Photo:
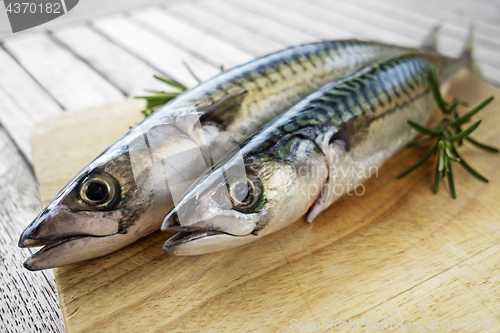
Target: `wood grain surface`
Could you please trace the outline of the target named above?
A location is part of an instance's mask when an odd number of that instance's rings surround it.
[[[495,0],[340,0],[254,0],[250,6],[247,1],[225,0],[84,0],[67,14],[43,25],[13,35],[10,31],[4,1],[0,0],[0,189],[0,275],[0,332],[56,332],[64,329],[56,295],[54,278],[52,272],[28,273],[20,264],[31,250],[20,249],[15,245],[20,232],[37,212],[36,182],[33,177],[30,135],[34,124],[48,117],[92,106],[143,93],[142,89],[164,88],[153,80],[151,74],[170,76],[190,86],[197,84],[181,62],[186,61],[203,81],[218,73],[220,61],[209,54],[211,46],[199,40],[177,40],[172,33],[158,30],[157,24],[142,24],[141,15],[151,10],[173,17],[199,31],[189,34],[190,38],[204,38],[209,35],[230,46],[255,57],[302,42],[349,37],[382,40],[392,43],[409,43],[416,48],[430,29],[438,22],[442,25],[439,41],[440,52],[453,56],[459,54],[471,19],[475,22],[475,58],[485,77],[500,84],[500,3]],[[231,63],[237,63],[238,51],[234,59],[224,58]],[[68,166],[66,177],[75,172]],[[89,159],[98,152],[88,151]],[[80,168],[79,162],[75,162],[75,169]],[[67,162],[63,155],[59,161]],[[195,50],[192,44],[200,44]]]
[[[30,140],[32,126],[36,123],[47,117],[53,116],[62,112],[61,106],[47,94],[45,90],[37,84],[35,80],[27,73],[23,69],[5,50],[0,48],[0,85],[3,89],[0,89],[0,121],[2,125],[9,133],[19,149],[31,163],[32,159]],[[24,98],[29,95],[32,98]]]
[[[23,158],[4,128],[0,127],[0,261],[0,332],[60,332],[64,331],[61,312],[59,308],[53,272],[49,270],[31,273],[22,266],[22,262],[33,253],[33,249],[19,249],[17,245],[19,236],[25,227],[27,221],[31,220],[38,214],[40,206],[37,194],[36,182],[30,166]]]
[[[500,158],[466,145],[461,154],[491,180],[489,184],[479,182],[457,166],[455,172],[458,199],[452,200],[444,182],[436,196],[432,194],[433,163],[428,163],[400,181],[394,177],[426,152],[424,148],[405,148],[380,169],[378,176],[367,181],[365,195],[343,197],[309,225],[302,219],[283,230],[240,248],[199,257],[170,257],[160,247],[169,235],[157,232],[121,250],[107,256],[54,270],[67,332],[221,331],[241,331],[270,332],[291,330],[291,323],[326,321],[331,324],[360,320],[359,331],[372,331],[361,324],[361,320],[377,323],[423,323],[415,331],[436,331],[428,328],[429,321],[438,322],[442,330],[447,319],[474,319],[477,325],[467,331],[480,333],[477,320],[500,319],[499,265],[500,197]],[[86,164],[140,119],[140,101],[126,101],[118,105],[62,115],[37,125],[33,134],[33,149],[36,172],[44,205]],[[484,122],[475,138],[500,146],[500,140],[500,89],[462,72],[451,88],[451,93],[473,104],[491,94],[499,97],[480,115]],[[316,331],[328,331],[324,325]]]
[[[104,78],[83,62],[57,43],[49,35],[25,35],[5,40],[3,45],[36,80],[66,109],[80,109],[118,101],[123,99],[123,94]],[[80,79],[85,76],[85,81]],[[29,48],[30,52],[26,52]]]

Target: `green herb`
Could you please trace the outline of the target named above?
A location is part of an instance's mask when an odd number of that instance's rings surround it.
[[[155,78],[178,90],[178,92],[168,92],[162,91],[146,90],[154,95],[148,96],[138,96],[134,98],[141,99],[146,99],[146,108],[141,111],[146,118],[159,108],[164,105],[168,102],[175,98],[183,92],[189,89],[182,84],[172,79],[164,78],[154,75]]]
[[[153,95],[149,96],[138,96],[134,98],[141,99],[146,99],[146,108],[141,111],[146,118],[154,112],[159,108],[172,100],[184,92],[189,89],[189,88],[175,80],[154,75],[154,78],[161,81],[177,90],[173,92],[158,91],[152,90],[145,90]],[[202,82],[196,75],[189,66],[186,62],[183,62],[184,65],[189,72],[198,83]],[[224,66],[220,65],[221,72],[225,71],[224,70]]]
[[[436,66],[431,66],[429,70],[429,76],[431,88],[437,105],[443,115],[443,118],[436,127],[431,129],[408,120],[409,126],[418,132],[428,137],[426,138],[414,141],[408,145],[416,145],[431,141],[435,142],[430,151],[423,156],[420,160],[396,177],[399,179],[405,176],[428,160],[431,155],[437,155],[436,170],[435,170],[433,191],[435,195],[439,187],[439,182],[441,178],[447,177],[449,187],[451,196],[456,199],[455,182],[453,177],[452,162],[457,162],[468,172],[473,176],[482,181],[488,182],[488,179],[483,176],[469,165],[458,152],[456,145],[457,143],[460,147],[464,141],[468,142],[479,148],[491,153],[499,153],[498,149],[479,142],[469,137],[472,132],[477,129],[481,122],[481,119],[476,121],[466,129],[462,129],[462,125],[470,121],[472,117],[493,100],[493,96],[484,100],[462,116],[458,116],[457,109],[458,105],[467,105],[466,103],[456,100],[449,104],[444,101],[441,94]]]

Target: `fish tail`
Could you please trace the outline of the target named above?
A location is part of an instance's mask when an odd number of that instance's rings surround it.
[[[438,33],[441,27],[441,23],[437,23],[431,30],[425,38],[423,42],[421,47],[424,49],[437,52],[438,38]]]
[[[465,42],[461,57],[465,61],[465,65],[473,72],[479,76],[481,76],[481,72],[474,59],[474,51],[473,53],[474,47],[474,34],[475,26],[473,22],[471,22],[467,36]]]

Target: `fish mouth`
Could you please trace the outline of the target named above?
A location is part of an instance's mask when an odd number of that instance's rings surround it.
[[[259,237],[252,234],[241,236],[222,231],[204,228],[187,227],[183,227],[179,225],[170,225],[167,227],[162,228],[162,231],[172,231],[177,232],[167,240],[163,245],[163,249],[167,254],[175,256],[195,256],[208,254],[218,252],[245,244],[254,240]]]
[[[48,249],[54,247],[63,243],[69,241],[76,239],[87,237],[105,237],[103,236],[95,236],[87,234],[78,234],[74,235],[48,239],[38,239],[32,238],[23,235],[19,241],[18,246],[21,248],[29,248],[33,247],[44,246],[42,250],[46,248]]]
[[[177,232],[164,243],[163,249],[167,254],[175,256],[194,256],[207,254],[223,250],[227,247],[227,243],[239,242],[237,240],[246,238],[248,236],[236,236],[220,231],[204,230],[202,231],[185,231]]]
[[[239,237],[226,232],[205,228],[201,228],[186,226],[181,226],[177,215],[175,212],[168,214],[165,219],[161,230],[165,232],[177,232],[165,242],[163,248],[168,254],[170,248],[174,247],[194,241],[204,238],[210,237],[222,234],[228,236]]]
[[[72,251],[67,249],[80,248],[79,244],[84,244],[110,236],[117,235],[113,234],[104,236],[98,236],[86,234],[78,234],[47,240],[40,240],[29,238],[22,238],[19,242],[19,247],[24,248],[43,246],[41,249],[34,253],[24,262],[23,266],[27,269],[33,271],[50,268],[72,263],[77,261],[71,260],[59,263],[60,260],[64,261],[68,259],[64,257],[71,257]]]
[[[244,245],[254,241],[262,236],[251,234],[244,236],[236,236],[224,232],[208,230],[203,231],[187,231],[179,232],[169,238],[163,246],[163,249],[167,254],[175,256],[195,256],[208,254],[223,251]]]
[[[202,231],[181,231],[176,233],[171,237],[167,240],[163,246],[164,249],[170,247],[176,246],[203,238],[222,234],[230,236],[237,237],[224,232],[215,231],[209,230]]]
[[[221,251],[243,245],[258,238],[259,237],[251,233],[244,235],[235,235],[228,232],[194,225],[188,226],[181,226],[176,211],[171,211],[164,220],[161,230],[167,232],[177,232],[163,244],[163,249],[167,254],[177,256],[194,256],[207,254]]]

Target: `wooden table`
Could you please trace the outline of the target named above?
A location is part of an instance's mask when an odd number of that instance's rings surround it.
[[[19,235],[40,209],[33,172],[30,139],[31,129],[36,122],[61,113],[119,101],[141,93],[144,88],[157,88],[158,84],[151,79],[153,74],[168,75],[188,85],[194,85],[194,81],[181,62],[186,61],[203,80],[217,73],[221,64],[228,68],[281,48],[314,40],[356,37],[412,46],[416,46],[438,19],[443,25],[440,49],[444,54],[455,55],[460,51],[470,17],[476,21],[476,58],[486,78],[500,84],[500,3],[493,0],[353,0],[348,2],[337,0],[254,0],[250,1],[222,0],[186,1],[106,1],[106,7],[96,0],[84,0],[70,13],[44,26],[14,35],[8,33],[5,13],[0,3],[0,147],[0,321],[0,331],[17,332],[43,332],[64,330],[52,271],[29,272],[22,268],[22,261],[32,251],[16,248]]]

